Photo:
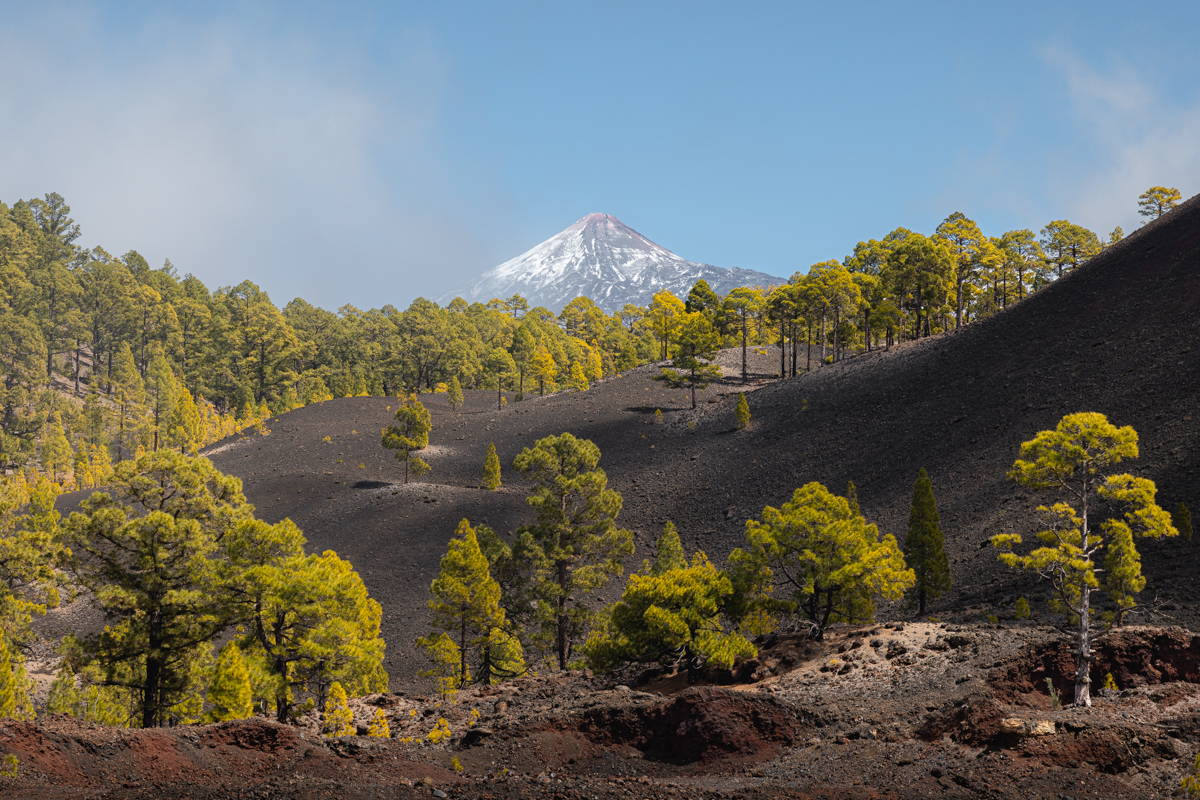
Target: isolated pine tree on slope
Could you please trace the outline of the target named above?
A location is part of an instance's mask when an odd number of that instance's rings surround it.
[[[925,469],[921,468],[915,484],[908,529],[903,548],[906,563],[916,576],[916,582],[908,592],[909,605],[917,607],[919,616],[925,614],[928,602],[937,598],[951,587],[951,577],[948,558],[944,548],[944,537],[940,529],[940,522],[931,482]]]
[[[489,490],[497,490],[501,485],[500,464],[494,443],[489,443],[488,449],[483,468],[483,475],[482,488]]]

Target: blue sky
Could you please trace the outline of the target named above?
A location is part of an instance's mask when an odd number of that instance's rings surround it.
[[[1066,218],[1106,235],[1114,226],[1137,227],[1136,196],[1150,185],[1176,186],[1188,197],[1200,189],[1200,3],[1046,3],[967,4],[635,3],[0,3],[0,201],[60,192],[70,203],[86,244],[120,254],[135,248],[156,265],[166,259],[214,287],[252,279],[282,304],[298,295],[324,307],[406,305],[418,295],[436,296],[547,238],[589,212],[609,213],[687,259],[787,276],[900,226],[929,232],[952,211],[964,211],[992,235]]]

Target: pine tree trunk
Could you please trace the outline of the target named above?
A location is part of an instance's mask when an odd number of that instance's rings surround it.
[[[148,628],[147,655],[145,665],[145,681],[143,689],[142,728],[158,727],[161,701],[160,693],[162,676],[161,645],[161,629],[162,625],[161,611],[151,611]]]
[[[781,361],[780,378],[783,379],[787,377],[786,366],[786,333],[785,322],[781,319],[780,326],[780,351]]]
[[[567,565],[565,561],[559,561],[557,565],[559,589],[557,627],[557,640],[558,666],[560,671],[566,671],[568,653],[566,604],[567,600]]]
[[[743,314],[742,321],[742,385],[748,383],[747,372],[747,317]]]
[[[823,308],[822,312],[820,336],[821,338],[821,359],[823,365],[826,357],[826,312]]]
[[[1081,587],[1078,635],[1078,648],[1076,652],[1075,697],[1074,703],[1076,707],[1088,707],[1092,705],[1090,693],[1090,665],[1092,658],[1090,647],[1091,642],[1090,619],[1090,588],[1085,585]]]

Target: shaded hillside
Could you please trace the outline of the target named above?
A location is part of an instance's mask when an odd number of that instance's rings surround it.
[[[604,382],[585,393],[527,400],[496,411],[489,392],[470,393],[464,414],[452,415],[437,395],[425,398],[434,414],[432,473],[410,488],[391,485],[403,480],[403,467],[379,446],[379,431],[392,417],[387,398],[352,398],[300,409],[270,422],[271,436],[228,443],[209,451],[218,468],[244,478],[247,494],[268,520],[290,515],[303,527],[314,549],[332,548],[353,561],[384,606],[389,668],[399,685],[425,662],[410,644],[424,626],[428,584],[456,524],[464,516],[507,532],[529,516],[509,468],[516,453],[542,436],[567,431],[597,441],[612,485],[626,497],[621,522],[638,533],[638,564],[665,519],[677,522],[685,545],[721,557],[741,542],[744,521],[813,479],[839,491],[854,479],[865,514],[888,532],[903,536],[915,473],[924,465],[932,477],[955,572],[955,588],[932,612],[943,616],[1039,593],[1034,583],[1001,569],[985,542],[994,532],[1030,530],[1035,499],[1003,478],[1021,443],[1071,411],[1094,410],[1139,429],[1143,455],[1130,468],[1159,482],[1161,503],[1173,508],[1181,499],[1200,509],[1197,386],[1200,382],[1197,313],[1200,308],[1200,204],[1194,199],[1016,307],[961,331],[861,357],[790,380],[763,385],[750,397],[754,420],[747,432],[731,433],[732,398],[710,402],[739,389],[731,382],[704,392],[698,414],[687,408],[686,393],[664,390],[648,366]],[[1198,560],[1190,542],[1144,544],[1143,558],[1151,592],[1179,605],[1175,618],[1187,624],[1198,598],[1189,578]],[[495,494],[476,489],[488,441],[496,442],[507,486]],[[668,424],[652,424],[654,409],[662,407]]]

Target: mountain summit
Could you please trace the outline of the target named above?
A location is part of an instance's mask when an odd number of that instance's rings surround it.
[[[697,281],[704,278],[717,293],[723,294],[736,287],[782,283],[784,279],[751,270],[729,269],[687,261],[648,239],[613,216],[595,213],[586,216],[556,235],[517,257],[490,270],[471,283],[438,299],[444,305],[459,296],[469,302],[480,302],[522,294],[532,307],[543,306],[557,313],[576,296],[587,296],[609,314],[629,303],[646,306],[657,291],[669,290],[682,299]]]

